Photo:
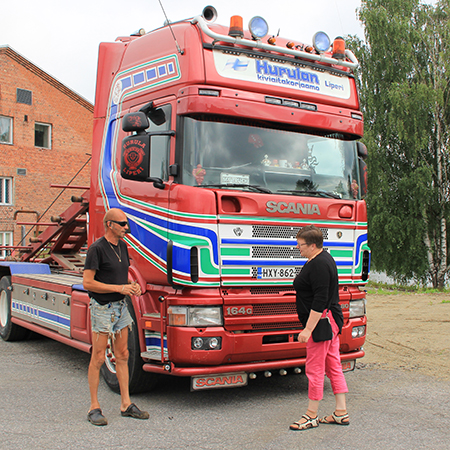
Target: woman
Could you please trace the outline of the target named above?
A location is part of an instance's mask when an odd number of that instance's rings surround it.
[[[339,337],[343,324],[343,316],[339,301],[337,268],[334,260],[329,253],[323,250],[323,233],[316,227],[311,225],[303,228],[297,234],[298,247],[302,257],[306,257],[307,261],[301,271],[294,280],[298,317],[304,328],[298,337],[299,342],[305,342],[307,352],[305,372],[309,380],[308,394],[309,402],[307,411],[300,420],[289,426],[293,430],[303,430],[316,427],[321,423],[328,424],[349,425],[349,418],[346,408],[346,399],[345,394],[348,390],[342,369],[339,351],[340,342]],[[336,403],[335,411],[331,415],[318,419],[318,413],[319,403],[323,396],[324,372],[329,377],[335,397]],[[314,342],[311,336],[313,331],[320,319],[326,315],[328,304],[330,309],[328,313],[334,337],[329,341]]]

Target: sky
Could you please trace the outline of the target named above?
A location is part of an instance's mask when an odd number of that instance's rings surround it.
[[[147,32],[160,27],[164,24],[165,16],[159,0],[79,0],[72,2],[57,0],[23,0],[19,2],[8,1],[2,3],[2,19],[0,27],[0,45],[8,45],[28,60],[89,101],[94,103],[98,50],[100,42],[113,42],[119,36],[126,36],[141,28]],[[298,0],[278,2],[266,0],[255,1],[251,0],[204,0],[161,0],[168,19],[173,22],[201,15],[205,6],[211,5],[216,8],[218,15],[216,22],[227,26],[232,15],[242,15],[245,29],[251,18],[257,15],[262,16],[269,23],[269,34],[277,34],[280,29],[280,36],[307,44],[311,43],[314,32],[323,31],[332,39],[339,35],[357,35],[363,39],[363,28],[357,17],[357,10],[360,6],[360,0]]]

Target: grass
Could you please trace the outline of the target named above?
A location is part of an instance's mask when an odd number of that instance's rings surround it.
[[[411,286],[410,285],[390,284],[379,282],[369,281],[365,288],[368,294],[396,295],[401,294],[413,294],[422,293],[429,294],[446,293],[450,293],[450,289],[445,288],[443,289],[438,289],[427,287],[423,287],[419,285],[415,285]],[[450,300],[443,300],[443,303],[450,303]]]

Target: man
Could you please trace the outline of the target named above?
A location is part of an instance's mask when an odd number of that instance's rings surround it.
[[[98,399],[98,392],[100,369],[104,362],[109,336],[113,341],[114,353],[116,361],[116,372],[121,394],[121,415],[141,419],[149,419],[149,412],[141,411],[129,398],[128,345],[128,333],[132,323],[132,319],[126,305],[125,297],[131,295],[141,296],[141,290],[139,284],[131,282],[128,278],[129,257],[126,245],[122,240],[128,229],[128,221],[124,212],[114,208],[106,212],[103,221],[105,229],[105,234],[89,247],[86,258],[83,277],[83,284],[91,299],[90,305],[92,332],[92,353],[88,373],[88,378],[91,400],[88,419],[92,424],[100,426],[108,424],[107,420],[102,413]]]

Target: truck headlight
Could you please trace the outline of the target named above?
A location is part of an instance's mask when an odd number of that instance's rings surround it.
[[[193,337],[191,340],[191,350],[221,350],[222,339],[221,337]]]
[[[223,326],[222,311],[222,307],[207,307],[185,306],[170,306],[168,309],[169,325],[176,326],[204,327],[207,326]]]
[[[366,313],[366,299],[360,299],[362,300],[358,300],[350,301],[349,313],[349,318],[361,317],[365,315]]]
[[[359,326],[357,327],[353,327],[352,330],[352,338],[359,338],[364,336],[365,335],[366,327],[364,326]]]

